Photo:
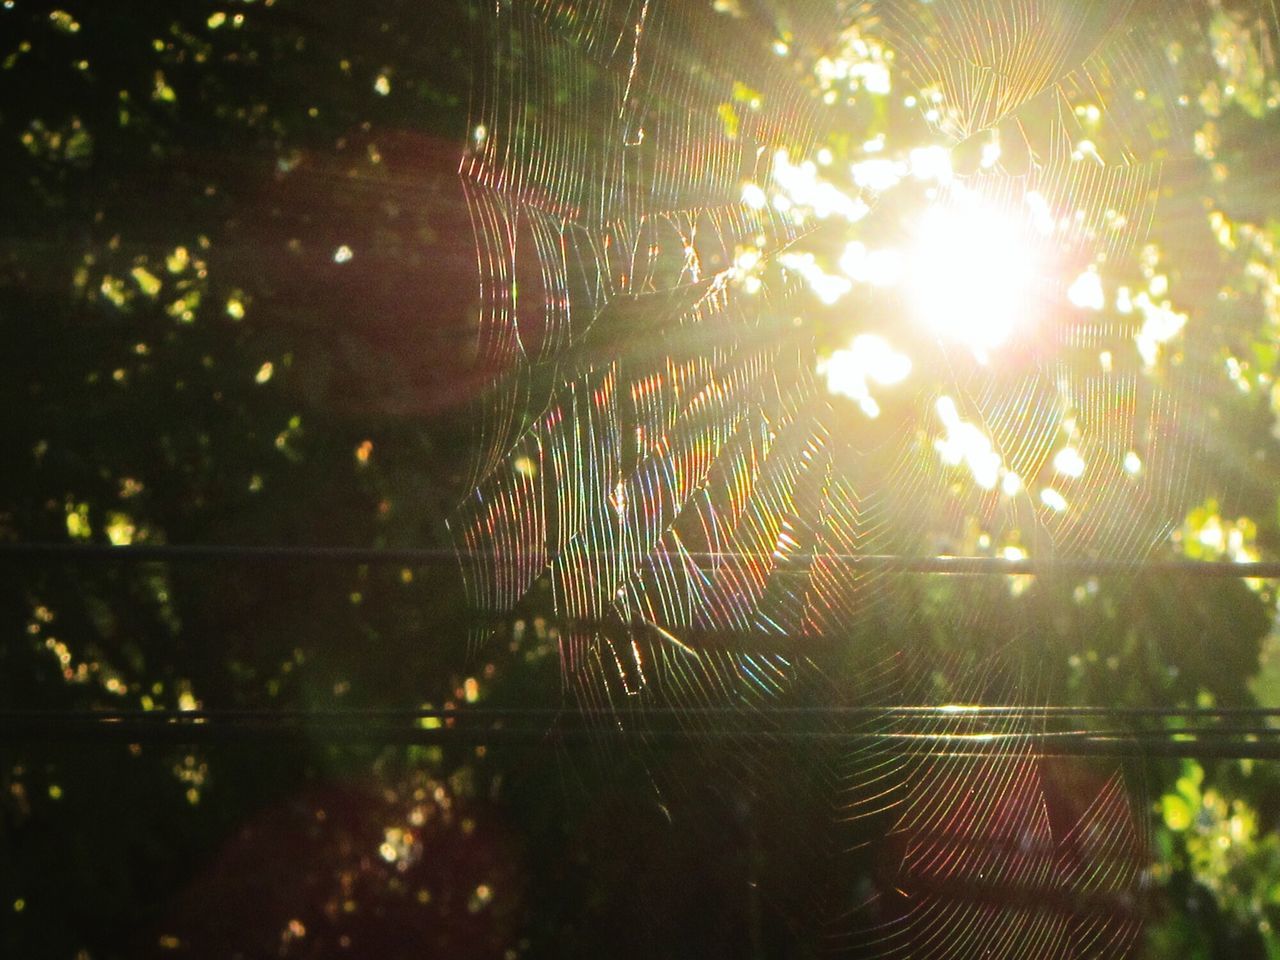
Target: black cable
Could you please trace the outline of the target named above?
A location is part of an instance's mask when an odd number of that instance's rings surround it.
[[[462,707],[238,708],[220,708],[189,710],[95,709],[64,710],[55,708],[0,708],[0,722],[41,717],[87,717],[98,721],[189,722],[225,720],[251,721],[346,720],[357,722],[376,720],[407,721],[429,719],[476,721],[594,719],[614,719],[721,716],[734,718],[832,716],[845,718],[957,720],[1098,718],[1280,720],[1280,708],[1242,708],[1112,707],[1081,705],[1023,705],[771,706],[728,706],[648,706],[640,708],[508,707],[471,706]],[[1182,728],[1165,728],[1174,733]]]
[[[615,724],[564,729],[544,726],[428,726],[384,723],[266,724],[255,722],[202,721],[161,723],[76,717],[54,722],[44,716],[22,723],[11,716],[0,727],[0,743],[161,743],[190,745],[231,742],[278,746],[307,744],[344,745],[406,745],[581,746],[617,739],[640,740],[651,746],[710,742],[748,747],[762,743],[791,744],[830,742],[851,749],[895,744],[903,755],[952,759],[1042,756],[1174,757],[1280,759],[1280,738],[1234,737],[1225,739],[1155,738],[1114,732],[1092,733],[1069,731],[1056,734],[985,734],[979,735],[864,733],[818,730],[785,730],[717,727],[697,730],[673,728],[621,728]]]
[[[806,572],[815,561],[875,571],[962,575],[1040,575],[1101,576],[1151,574],[1220,578],[1280,579],[1280,562],[1266,561],[1240,563],[1175,560],[1134,561],[1100,559],[1014,560],[998,557],[914,557],[895,555],[829,554],[816,555],[764,556],[735,553],[693,553],[681,555],[681,559],[703,568],[736,562],[753,563],[765,560],[778,571]],[[279,546],[228,544],[139,544],[120,546],[98,543],[0,542],[0,560],[25,561],[162,563],[173,562],[328,563],[364,565],[431,566],[453,565],[466,560],[497,559],[491,554],[462,553],[440,548],[380,548],[325,546]]]
[[[538,731],[593,730],[592,723],[627,731],[618,721],[649,724],[630,728],[638,734],[686,731],[686,726],[653,726],[654,722],[733,719],[733,726],[719,728],[727,734],[739,731],[757,735],[778,733],[780,728],[763,723],[781,717],[797,728],[792,732],[833,738],[852,737],[911,740],[1036,739],[1072,737],[1107,737],[1150,741],[1223,736],[1280,738],[1280,727],[1239,723],[1117,730],[1010,730],[1003,728],[958,732],[914,732],[902,727],[876,732],[805,726],[806,721],[848,717],[848,713],[815,708],[746,710],[738,708],[662,709],[631,714],[607,710],[573,710],[535,707],[531,708],[454,708],[398,710],[388,708],[311,710],[267,709],[225,710],[0,710],[0,728],[38,730],[123,726],[132,730],[213,725],[259,729],[279,728],[332,729],[408,726],[419,728],[490,731],[510,729],[507,724],[536,722]],[[936,710],[931,712],[867,713],[871,717],[900,724],[904,721],[1050,719],[1044,713],[978,715],[963,716]],[[1275,711],[1249,711],[1252,716],[1275,717]],[[1059,716],[1074,718],[1081,714],[1066,713]],[[1107,712],[1092,714],[1106,718]]]

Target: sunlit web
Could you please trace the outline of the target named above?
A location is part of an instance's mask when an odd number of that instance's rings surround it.
[[[980,552],[1042,558],[1097,555],[1139,561],[1176,525],[1198,485],[1196,387],[1204,369],[1186,321],[1164,294],[1145,242],[1167,168],[1190,155],[1178,107],[1187,75],[1213,69],[1202,39],[1216,5],[1063,0],[826,2],[502,0],[490,5],[463,175],[472,211],[480,272],[479,362],[498,373],[481,408],[474,490],[452,519],[474,607],[503,615],[545,579],[558,617],[566,687],[580,703],[626,716],[658,704],[681,708],[692,731],[710,722],[696,708],[729,705],[750,710],[797,701],[868,706],[929,702],[934,664],[892,648],[868,624],[894,595],[878,577],[843,561],[849,554]],[[726,772],[781,805],[811,791],[838,810],[821,893],[806,897],[838,950],[881,956],[1123,956],[1135,943],[1137,918],[1120,907],[1138,882],[1142,821],[1118,769],[1097,777],[1089,801],[1065,817],[1047,801],[1045,765],[1028,746],[1001,757],[930,757],[895,742],[845,749],[836,738],[809,750],[802,765],[781,742],[721,758]],[[1035,696],[1014,654],[952,677],[956,701]],[[841,857],[888,835],[895,863],[882,882],[860,887]],[[1128,261],[1149,286],[1123,308],[1099,271]],[[871,122],[867,104],[891,104],[918,124],[902,144]],[[1024,891],[1022,898],[955,896],[951,888]],[[1080,914],[1052,907],[1071,895],[1103,906]],[[858,732],[893,733],[899,720],[860,720]],[[973,730],[960,712],[931,727],[934,732]],[[851,166],[826,145],[855,137]],[[1255,17],[1260,42],[1269,42],[1271,20]]]

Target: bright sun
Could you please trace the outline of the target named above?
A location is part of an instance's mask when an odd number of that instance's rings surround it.
[[[931,206],[918,221],[913,243],[906,252],[904,281],[910,307],[917,320],[942,340],[966,346],[980,362],[987,363],[992,352],[1028,323],[1035,306],[1035,292],[1043,267],[1036,252],[1037,245],[1032,220],[1015,218],[962,193],[946,206]]]

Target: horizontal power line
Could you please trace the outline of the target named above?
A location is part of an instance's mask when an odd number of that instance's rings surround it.
[[[345,720],[354,722],[372,720],[409,721],[431,719],[446,721],[500,722],[509,720],[570,721],[704,717],[779,717],[799,719],[828,716],[857,719],[924,720],[977,720],[1111,718],[1207,720],[1253,721],[1280,720],[1280,708],[1244,707],[1113,707],[1089,705],[1018,705],[1014,704],[958,705],[842,705],[774,706],[744,705],[698,706],[647,705],[642,707],[588,708],[561,706],[500,707],[491,706],[291,708],[220,708],[185,710],[127,708],[60,709],[56,708],[0,708],[0,722],[41,718],[90,718],[99,722],[142,721],[159,723],[231,720],[287,722]],[[1182,728],[1169,728],[1175,734]]]
[[[362,746],[408,745],[515,746],[525,748],[586,746],[613,741],[641,743],[647,746],[711,743],[721,747],[823,743],[850,750],[894,748],[903,758],[922,757],[954,759],[1045,756],[1180,757],[1280,759],[1280,730],[1263,727],[1243,727],[1134,731],[1104,730],[941,732],[892,730],[875,732],[768,726],[758,722],[696,726],[653,725],[639,717],[634,727],[597,718],[594,724],[532,723],[536,716],[509,711],[499,723],[490,718],[462,720],[465,710],[433,723],[417,718],[399,722],[371,718],[363,711],[297,712],[289,718],[269,718],[270,712],[223,716],[214,711],[195,712],[173,711],[55,714],[50,711],[7,711],[0,715],[0,742],[54,744],[109,742],[195,745],[219,743],[267,746],[333,745]]]
[[[1233,562],[1166,559],[1145,561],[1087,558],[1047,560],[965,556],[914,557],[899,555],[833,553],[815,554],[763,555],[723,552],[693,552],[669,556],[673,564],[687,563],[702,569],[737,563],[766,563],[780,571],[805,572],[817,563],[885,572],[962,575],[1034,575],[1102,576],[1151,574],[1240,579],[1280,579],[1280,561]],[[283,546],[232,544],[138,544],[123,546],[96,543],[0,542],[0,560],[18,561],[164,563],[170,562],[327,563],[357,565],[450,566],[463,562],[503,564],[502,558],[486,553],[468,553],[438,548],[382,548],[330,546]],[[612,555],[630,562],[642,561],[643,556],[620,552]]]

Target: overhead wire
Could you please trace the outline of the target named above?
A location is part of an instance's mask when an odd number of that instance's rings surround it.
[[[932,756],[989,755],[1030,742],[1045,755],[1168,756],[1280,759],[1280,729],[1260,724],[1280,718],[1280,710],[1265,708],[1188,708],[1039,705],[944,704],[936,705],[776,707],[747,710],[736,707],[649,707],[637,713],[651,726],[581,725],[614,716],[618,711],[552,708],[349,708],[333,710],[225,709],[187,711],[83,710],[0,710],[0,741],[28,741],[33,739],[195,742],[260,738],[274,742],[302,739],[354,743],[575,743],[622,734],[650,740],[748,740],[756,736],[785,741],[832,739],[847,743],[910,740]],[[0,562],[271,563],[436,566],[456,564],[460,553],[450,549],[238,544],[146,544],[123,546],[96,543],[0,542]],[[824,554],[823,562],[901,573],[983,576],[1126,576],[1153,574],[1228,579],[1280,579],[1280,563],[1158,560],[1139,563],[1092,558],[1045,561],[996,557]],[[1197,724],[1153,730],[984,731],[972,733],[922,733],[897,730],[876,732],[743,726],[743,718],[801,720],[815,717],[857,718],[900,722],[944,719],[963,722],[1102,718],[1136,720],[1197,720]],[[655,720],[694,716],[733,718],[733,727],[691,730],[651,724]],[[706,566],[745,559],[739,554],[707,553],[690,555],[690,562]],[[816,558],[799,553],[785,558],[788,566],[804,571]],[[1203,721],[1236,721],[1210,726]]]
[[[1043,756],[1167,757],[1280,759],[1280,729],[1267,727],[1187,728],[1152,731],[1104,730],[937,732],[835,730],[828,728],[793,728],[741,723],[694,729],[650,724],[621,729],[615,724],[581,724],[531,723],[528,713],[509,712],[503,723],[465,719],[465,711],[433,724],[409,715],[396,722],[371,718],[362,711],[296,714],[289,718],[261,715],[219,716],[216,711],[193,715],[178,711],[157,711],[147,715],[79,711],[57,715],[49,711],[8,711],[0,716],[0,742],[55,744],[102,742],[187,744],[229,742],[265,745],[305,742],[332,745],[374,745],[429,744],[548,746],[590,745],[618,737],[672,745],[713,742],[725,744],[836,742],[848,747],[896,743],[910,756],[955,757],[1016,755],[1030,747]]]
[[[284,546],[241,544],[138,544],[123,546],[101,543],[0,542],[0,561],[163,563],[167,562],[326,563],[361,565],[448,566],[487,554],[432,547],[408,548],[313,545]],[[806,571],[816,563],[899,573],[999,576],[1097,576],[1174,575],[1220,579],[1280,579],[1280,561],[1196,561],[1173,559],[1134,561],[1093,558],[1042,559],[977,556],[915,556],[887,554],[826,553],[820,554],[795,553],[769,559],[780,570]],[[762,559],[742,552],[690,552],[685,559],[700,568]]]

